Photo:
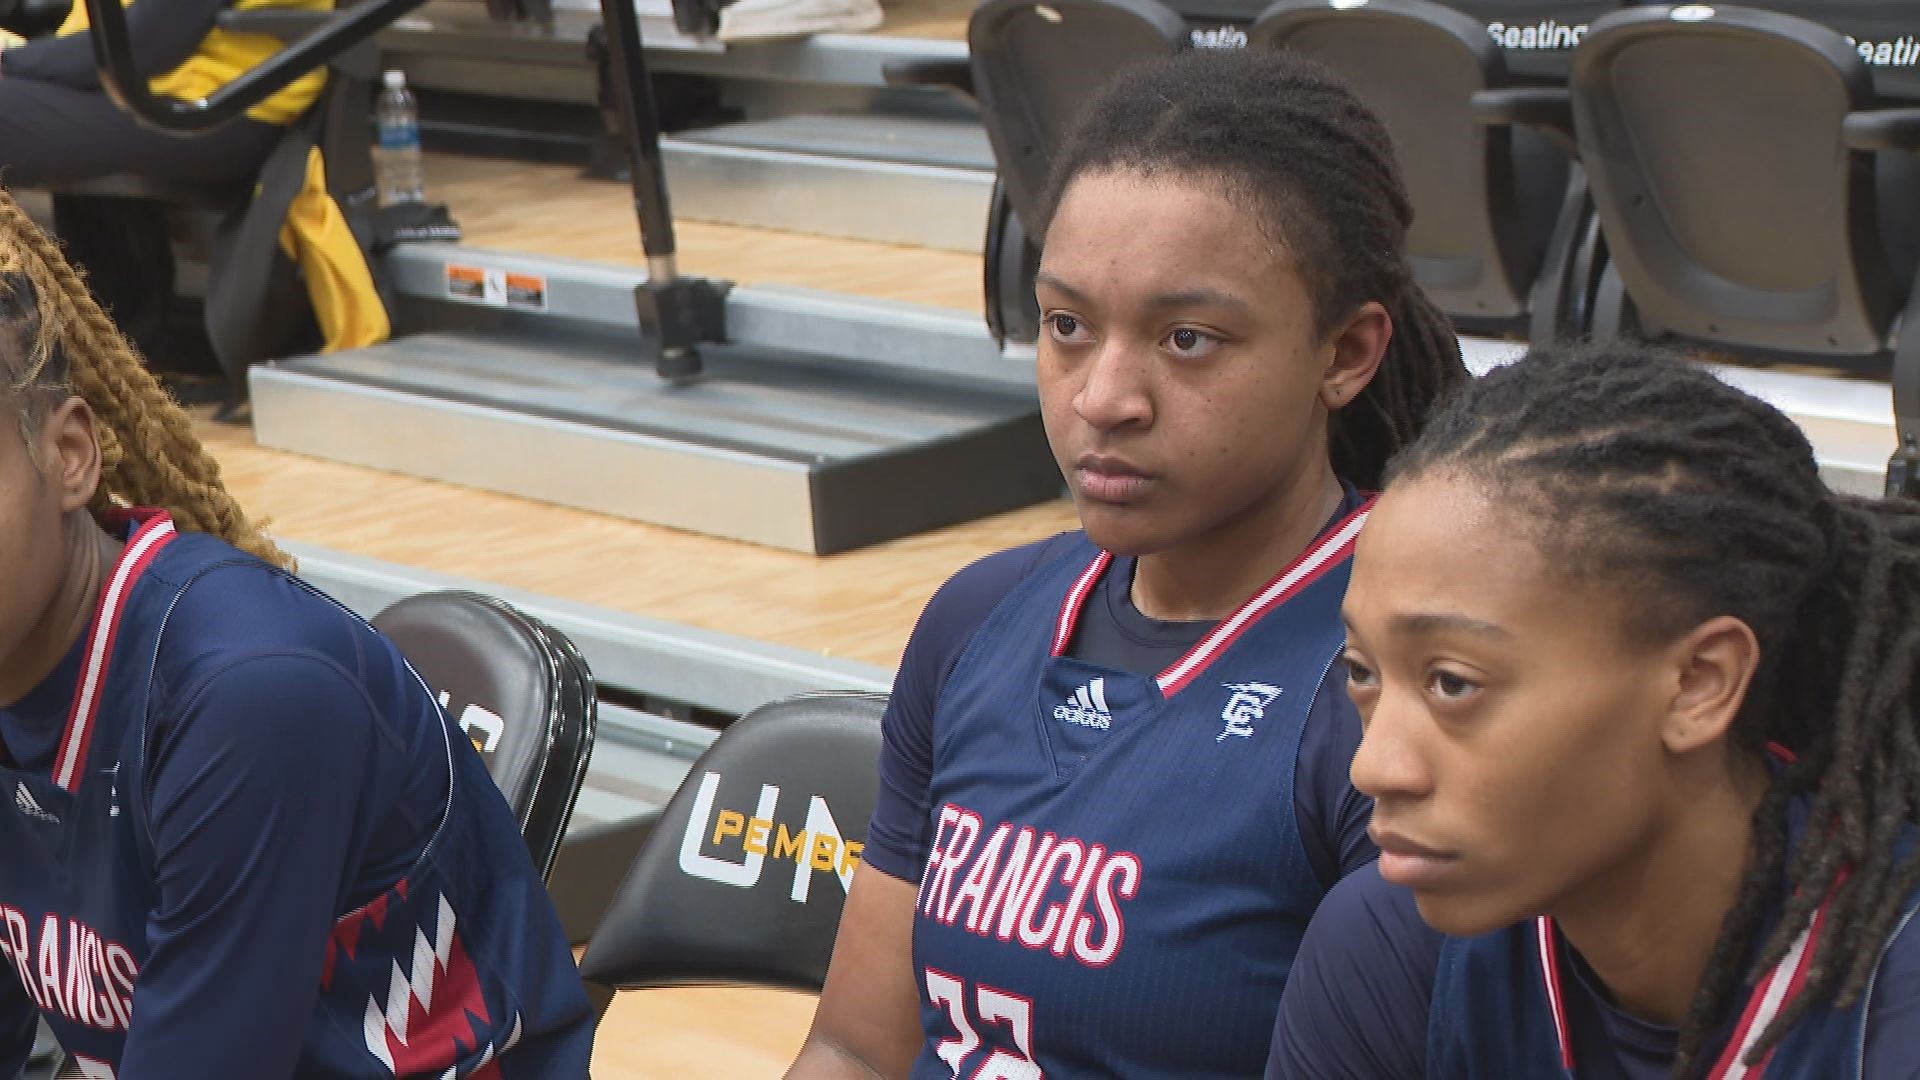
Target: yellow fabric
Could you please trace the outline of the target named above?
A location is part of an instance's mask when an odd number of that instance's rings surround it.
[[[150,89],[155,93],[187,101],[201,100],[278,51],[284,44],[269,35],[233,33],[216,27],[203,39],[195,54],[175,69],[151,80]],[[325,70],[309,73],[247,111],[249,118],[281,125],[291,123],[315,102],[325,83]],[[333,10],[335,0],[239,0],[233,7],[238,10],[278,7],[320,11]],[[86,31],[91,24],[83,0],[73,0],[68,14],[56,33],[61,36]]]
[[[310,150],[303,187],[290,204],[279,237],[282,249],[299,263],[325,342],[323,352],[362,347],[384,341],[390,336],[390,323],[365,259],[339,207],[326,188],[324,164],[319,149]]]

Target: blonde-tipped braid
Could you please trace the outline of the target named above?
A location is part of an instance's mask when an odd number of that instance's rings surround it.
[[[290,559],[248,518],[222,484],[219,465],[198,442],[189,416],[145,367],[135,350],[91,296],[81,275],[6,191],[0,191],[0,274],[30,283],[33,297],[0,296],[0,307],[31,307],[36,322],[18,371],[10,372],[9,387],[30,411],[44,407],[45,391],[70,392],[86,399],[96,418],[95,430],[102,454],[101,483],[91,506],[96,516],[116,504],[165,508],[179,528],[211,534],[275,565],[289,565]]]

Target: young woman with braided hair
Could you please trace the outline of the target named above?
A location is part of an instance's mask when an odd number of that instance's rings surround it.
[[[1043,319],[1037,378],[1046,431],[1084,529],[989,557],[959,572],[931,599],[908,645],[886,715],[881,792],[812,1031],[790,1076],[1251,1076],[1261,1070],[1282,985],[1309,915],[1331,884],[1375,855],[1363,832],[1368,808],[1345,779],[1359,724],[1332,668],[1342,640],[1337,615],[1351,542],[1386,458],[1418,431],[1430,401],[1465,376],[1456,338],[1411,281],[1402,245],[1411,214],[1386,132],[1349,91],[1306,61],[1269,51],[1194,51],[1126,73],[1091,103],[1058,159],[1037,291]]]
[[[1346,603],[1349,685],[1367,725],[1351,776],[1373,798],[1379,868],[1345,880],[1315,917],[1283,1004],[1270,1076],[1319,1077],[1910,1078],[1920,1069],[1920,930],[1908,930],[1920,877],[1913,836],[1920,803],[1920,741],[1914,696],[1920,674],[1920,505],[1836,495],[1823,485],[1807,440],[1784,415],[1681,358],[1618,344],[1537,351],[1465,389],[1399,458],[1359,547]]]
[[[164,1078],[585,1077],[591,1017],[565,940],[512,817],[477,756],[393,648],[357,618],[284,572],[285,556],[239,511],[183,412],[164,395],[51,242],[0,192],[0,407],[18,421],[0,424],[0,852],[0,1077],[20,1073],[42,1017],[86,1077]]]

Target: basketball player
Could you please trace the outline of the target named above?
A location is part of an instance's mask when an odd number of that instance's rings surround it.
[[[1920,649],[1920,505],[1837,496],[1824,488],[1805,437],[1780,413],[1682,360],[1630,345],[1539,351],[1465,390],[1401,456],[1359,546],[1346,603],[1349,685],[1368,726],[1351,775],[1373,798],[1380,864],[1343,882],[1317,915],[1286,993],[1270,1077],[1909,1078],[1920,1070],[1920,931],[1909,927],[1920,869],[1911,844],[1920,775],[1914,691]]]
[[[886,716],[881,795],[812,1031],[791,1076],[1257,1076],[1296,942],[1324,891],[1375,853],[1363,834],[1367,809],[1345,780],[1359,728],[1335,671],[1348,554],[1385,457],[1414,434],[1431,399],[1465,374],[1449,325],[1412,284],[1402,248],[1410,212],[1385,131],[1350,92],[1304,61],[1262,51],[1192,52],[1128,73],[1095,100],[1060,155],[1039,278],[1039,394],[1051,446],[1072,490],[1084,530],[992,556],[961,571],[931,600],[909,643]]]
[[[8,196],[0,194],[0,793],[0,1076],[17,1076],[42,1015],[86,1077],[206,1078],[586,1077],[591,1016],[563,935],[511,816],[477,756],[393,649],[362,622],[278,568],[286,560],[236,507],[182,412],[167,400],[57,251]]]

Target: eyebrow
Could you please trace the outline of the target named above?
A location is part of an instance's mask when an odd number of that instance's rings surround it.
[[[1428,635],[1446,632],[1462,632],[1481,637],[1512,641],[1514,635],[1509,630],[1496,624],[1458,614],[1419,613],[1395,615],[1390,621],[1394,629],[1400,632],[1413,635]]]
[[[1202,287],[1173,293],[1160,294],[1149,298],[1146,303],[1149,308],[1168,309],[1202,306],[1224,307],[1240,312],[1249,312],[1253,308],[1249,302],[1235,295],[1215,289]],[[1074,303],[1083,305],[1089,302],[1088,295],[1053,274],[1041,269],[1035,276],[1036,285],[1043,285],[1061,293]]]

